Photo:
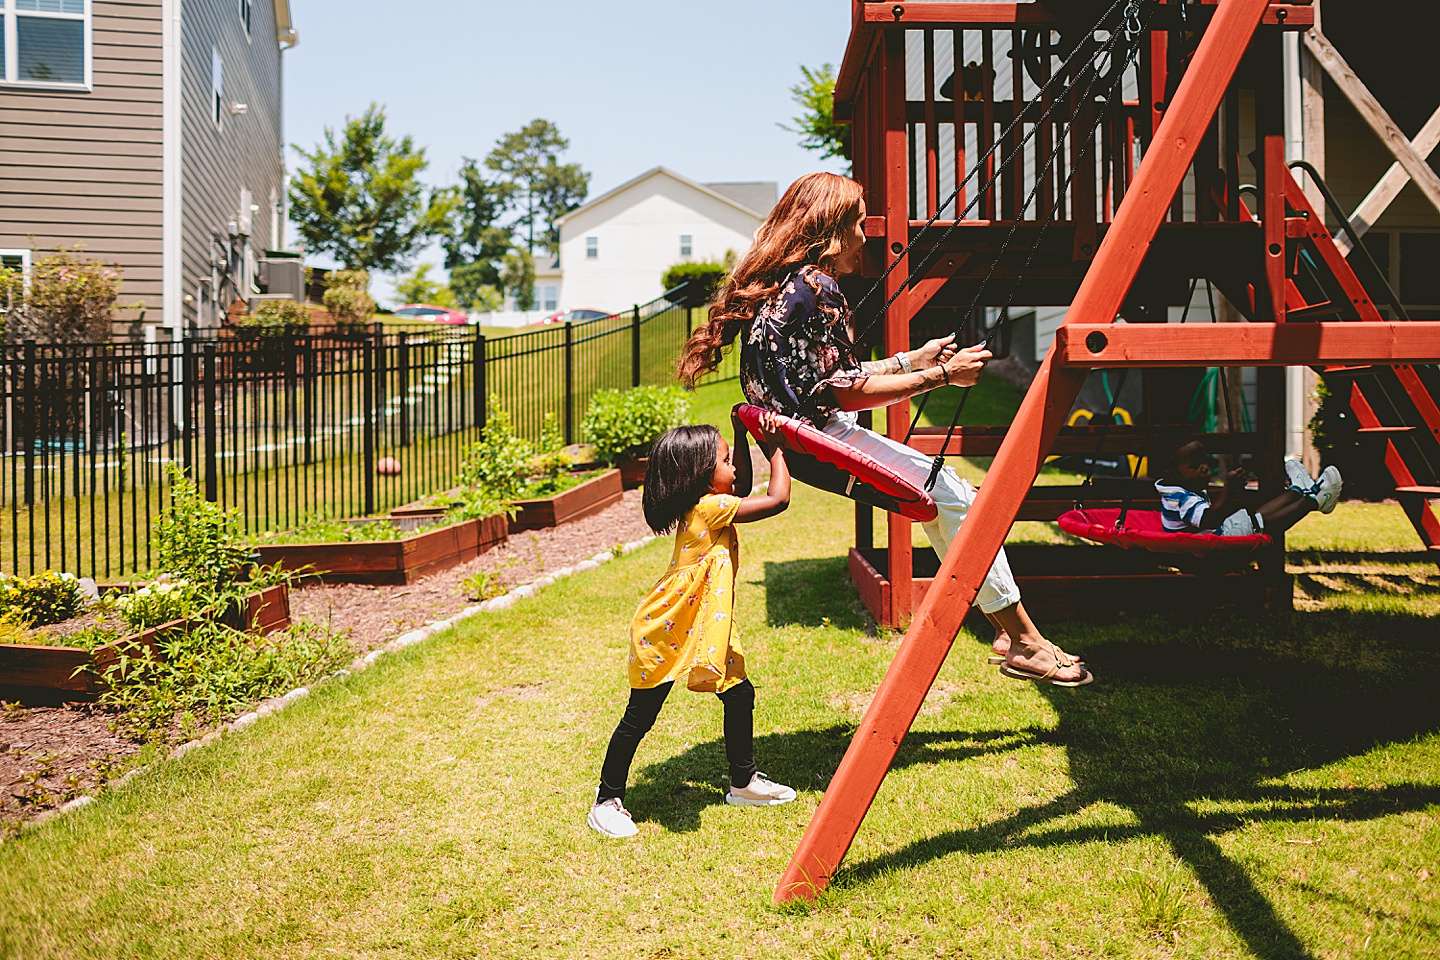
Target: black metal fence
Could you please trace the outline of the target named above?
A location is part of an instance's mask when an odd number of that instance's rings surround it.
[[[0,347],[3,459],[0,474],[0,567],[19,574],[54,568],[107,579],[150,569],[155,518],[168,500],[167,464],[182,463],[211,500],[240,510],[246,533],[291,527],[309,517],[374,514],[446,487],[485,423],[488,397],[498,397],[522,435],[538,438],[546,414],[553,414],[568,443],[576,441],[589,399],[595,390],[667,382],[696,315],[687,307],[663,298],[613,316],[493,338],[467,327],[395,331],[379,327],[359,336],[310,335],[74,345],[19,344]],[[735,377],[734,360],[712,378]]]

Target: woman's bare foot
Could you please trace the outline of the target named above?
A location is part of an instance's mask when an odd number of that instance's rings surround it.
[[[995,638],[992,642],[992,653],[987,659],[987,664],[996,665],[1005,662],[1011,643],[1008,635],[1002,628],[997,631]],[[1073,660],[1076,664],[1084,665],[1084,660],[1065,651],[1057,646],[1055,648],[1062,656]]]
[[[1012,642],[1001,667],[1002,673],[1020,679],[1031,679],[1066,685],[1080,685],[1090,682],[1091,676],[1082,664],[1069,656],[1049,642],[1042,639],[1038,644]]]

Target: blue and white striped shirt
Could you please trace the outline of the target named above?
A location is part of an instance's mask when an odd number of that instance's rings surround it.
[[[1167,485],[1157,481],[1155,487],[1161,498],[1162,525],[1165,530],[1177,532],[1194,532],[1200,530],[1200,521],[1211,504],[1208,495],[1196,492],[1184,487]]]

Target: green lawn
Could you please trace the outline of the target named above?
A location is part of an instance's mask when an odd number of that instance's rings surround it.
[[[1301,524],[1317,569],[1362,560],[1361,594],[1317,593],[1304,610],[1285,617],[1140,619],[1048,624],[1052,638],[1083,654],[1100,679],[1088,689],[1061,691],[1003,679],[983,663],[983,640],[963,632],[831,890],[814,909],[772,907],[771,891],[898,643],[864,616],[844,571],[849,504],[800,487],[788,514],[746,530],[737,614],[758,689],[757,748],[762,769],[802,791],[796,804],[765,811],[723,805],[724,756],[715,698],[677,692],[638,755],[628,802],[642,829],[634,842],[602,841],[583,825],[605,743],[624,701],[625,622],[667,556],[662,542],[323,687],[285,713],[150,772],[86,808],[0,846],[0,957],[902,957],[1434,957],[1440,940],[1440,578],[1413,567],[1407,527],[1347,504],[1325,523]],[[1364,579],[1389,565],[1415,571],[1410,590]]]

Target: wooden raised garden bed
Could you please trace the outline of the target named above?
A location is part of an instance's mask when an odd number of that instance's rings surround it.
[[[23,702],[95,699],[104,689],[103,674],[126,650],[133,653],[136,643],[157,651],[160,638],[180,630],[190,630],[204,620],[198,616],[162,624],[87,651],[78,647],[0,644],[0,695]],[[228,609],[218,618],[219,622],[236,629],[247,630],[263,635],[286,629],[291,625],[288,588],[282,584],[248,596],[244,610]]]
[[[514,505],[518,512],[509,525],[510,533],[557,526],[596,514],[621,500],[624,490],[619,469],[611,469],[553,496],[516,501]]]
[[[625,490],[637,489],[643,485],[648,463],[648,457],[621,460],[617,466],[621,474],[622,484]]]
[[[299,573],[307,579],[319,579],[329,583],[360,583],[378,585],[403,585],[463,563],[491,549],[507,538],[507,523],[503,514],[424,530],[399,539],[326,543],[257,545],[260,563],[266,565],[280,563],[286,570]],[[434,514],[393,515],[390,521],[403,529],[418,528],[433,520]],[[348,522],[356,524],[369,524],[377,521],[361,519]]]

